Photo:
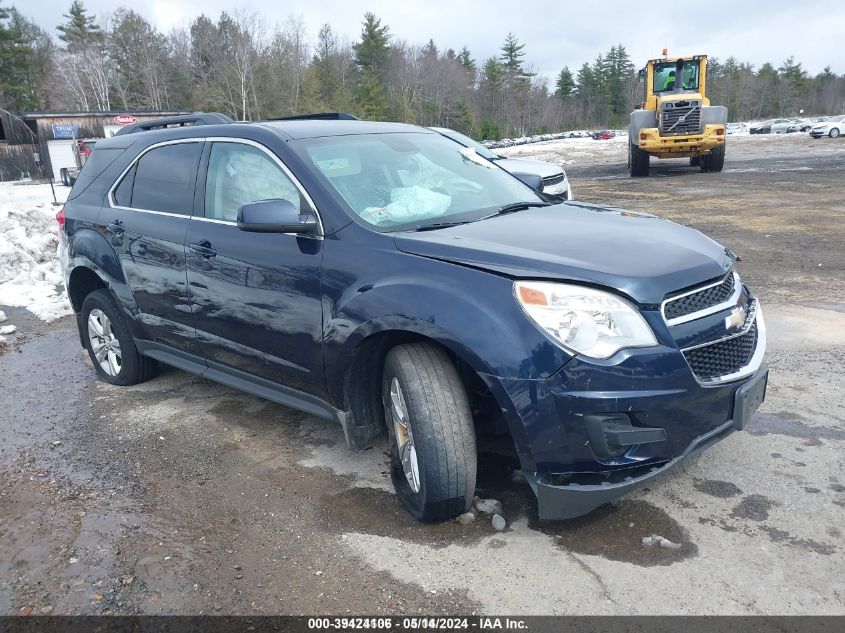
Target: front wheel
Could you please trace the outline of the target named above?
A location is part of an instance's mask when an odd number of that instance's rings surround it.
[[[701,157],[700,155],[698,156],[693,156],[689,158],[689,162],[690,166],[697,167],[699,167],[701,163]]]
[[[720,172],[723,170],[725,157],[726,144],[724,143],[715,148],[707,155],[701,157],[701,172]]]
[[[71,186],[68,168],[60,168],[60,177],[61,181],[64,186]]]
[[[837,128],[832,128],[829,133],[829,137],[831,138],[835,138],[839,136],[841,131]]]
[[[649,175],[650,167],[650,155],[641,149],[634,143],[629,143],[630,158],[629,163],[631,177],[645,177]]]
[[[391,446],[391,475],[397,495],[412,515],[421,521],[432,522],[451,519],[469,510],[474,497],[477,463],[475,437],[468,397],[455,366],[443,350],[431,344],[416,343],[398,346],[390,351],[385,360],[382,389],[384,410]]]

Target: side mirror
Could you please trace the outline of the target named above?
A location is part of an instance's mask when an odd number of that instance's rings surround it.
[[[536,174],[518,173],[511,174],[529,187],[535,191],[541,191],[542,187],[542,178]]]
[[[640,69],[638,73],[638,78],[640,83],[644,83],[645,81],[646,73],[645,69]]]
[[[318,223],[315,217],[309,213],[301,215],[290,201],[281,199],[271,199],[247,203],[238,208],[237,219],[238,229],[249,232],[270,233],[289,233],[313,235],[318,232]]]

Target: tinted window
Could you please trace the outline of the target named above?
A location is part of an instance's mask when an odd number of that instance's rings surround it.
[[[136,165],[129,170],[115,190],[113,195],[115,204],[118,206],[131,207],[132,189]]]
[[[192,209],[196,169],[202,145],[198,143],[180,143],[156,148],[143,155],[136,166],[131,204],[133,208],[190,215]]]
[[[217,142],[212,145],[209,161],[205,201],[205,216],[212,219],[236,221],[238,208],[245,203],[261,200],[282,199],[290,201],[297,209],[301,208],[300,195],[298,189],[274,160],[261,150],[249,145],[239,143]]]
[[[85,162],[69,197],[72,198],[80,193],[111,164],[119,156],[126,150],[123,148],[105,148],[92,152]]]

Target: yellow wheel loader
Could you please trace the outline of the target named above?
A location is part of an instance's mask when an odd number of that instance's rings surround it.
[[[630,114],[628,164],[632,178],[648,176],[651,156],[662,158],[680,158],[689,157],[691,166],[699,166],[702,172],[720,172],[723,168],[725,155],[727,108],[723,106],[711,106],[706,94],[707,58],[704,54],[688,57],[669,58],[664,48],[663,58],[648,61],[645,68],[640,71],[640,80],[644,85],[644,102]]]

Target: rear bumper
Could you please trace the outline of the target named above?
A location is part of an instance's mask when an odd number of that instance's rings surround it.
[[[661,136],[657,128],[644,128],[639,131],[639,135],[636,141],[640,149],[662,158],[684,157],[709,153],[711,150],[725,142],[725,124],[709,124],[704,126],[703,134],[694,135]]]

